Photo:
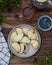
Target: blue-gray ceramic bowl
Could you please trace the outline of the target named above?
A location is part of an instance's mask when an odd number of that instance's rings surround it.
[[[48,4],[47,0],[44,2],[39,2],[36,0],[30,0],[33,5],[41,9],[43,9],[47,7],[48,5]]]
[[[22,58],[26,58],[30,57],[36,53],[39,49],[41,45],[41,39],[40,35],[36,29],[32,26],[24,24],[20,24],[22,25],[19,25],[13,28],[9,34],[8,39],[8,45],[12,53],[17,56]],[[39,45],[37,49],[34,49],[32,45],[30,44],[28,44],[29,49],[25,54],[23,53],[17,53],[17,51],[13,48],[11,42],[12,44],[11,37],[12,32],[14,32],[17,27],[21,28],[34,29],[35,33],[37,33],[38,37],[38,41]]]
[[[52,18],[50,16],[46,15],[42,16],[41,16],[38,21],[38,26],[41,30],[45,31],[49,31],[52,27]],[[49,19],[51,21],[50,24],[51,24],[49,28],[45,28],[45,29],[41,27],[40,22],[41,24],[41,19],[45,18],[44,17]],[[45,27],[45,26],[44,25],[44,27]]]

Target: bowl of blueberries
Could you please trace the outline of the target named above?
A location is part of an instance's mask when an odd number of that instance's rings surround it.
[[[52,18],[50,16],[46,15],[42,16],[41,16],[38,21],[38,26],[41,30],[45,31],[49,31],[52,27]]]

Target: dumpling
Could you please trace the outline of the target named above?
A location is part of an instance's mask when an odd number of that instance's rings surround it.
[[[24,52],[27,52],[29,49],[27,44],[26,43],[22,43],[24,44]]]
[[[17,33],[19,34],[15,36],[14,39],[16,42],[20,41],[23,37],[24,36],[23,33]]]
[[[28,51],[28,47],[26,43],[21,43],[20,46],[21,48],[20,53],[27,52]]]
[[[35,38],[38,42],[38,35],[35,33],[34,34]]]
[[[36,39],[37,35],[34,31],[33,29],[32,29],[28,31],[28,37],[31,39]]]
[[[18,33],[22,33],[24,31],[20,28],[16,28],[17,35]]]
[[[31,44],[32,44],[37,40],[31,40]]]
[[[26,36],[28,33],[28,29],[27,28],[23,28],[23,31]]]
[[[30,39],[28,37],[24,36],[22,40],[21,41],[21,42],[26,43],[30,43]]]
[[[24,51],[24,44],[22,42],[20,45],[21,51],[20,49],[20,53],[23,53]]]
[[[28,37],[31,39],[35,39],[33,37],[34,31],[35,30],[31,29],[28,31]]]
[[[11,39],[14,43],[14,37],[17,35],[16,32],[13,32],[11,35]]]
[[[33,36],[33,32],[32,31],[28,31],[28,36],[31,40]]]
[[[20,52],[20,45],[17,43],[12,43],[12,47],[18,52]]]
[[[34,48],[37,49],[39,45],[38,43],[39,42],[35,40],[31,40],[31,43]]]
[[[32,37],[32,39],[34,39],[38,40],[38,37],[36,33],[34,33]]]

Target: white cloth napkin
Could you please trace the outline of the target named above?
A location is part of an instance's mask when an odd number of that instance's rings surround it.
[[[0,65],[8,65],[9,64],[10,56],[9,47],[8,49],[7,43],[2,32],[1,31],[1,26],[0,29]]]

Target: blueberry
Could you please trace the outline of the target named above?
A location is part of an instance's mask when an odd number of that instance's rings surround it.
[[[50,27],[51,25],[51,20],[47,17],[43,17],[45,18],[42,18],[39,22],[40,27],[44,29],[46,29]]]

